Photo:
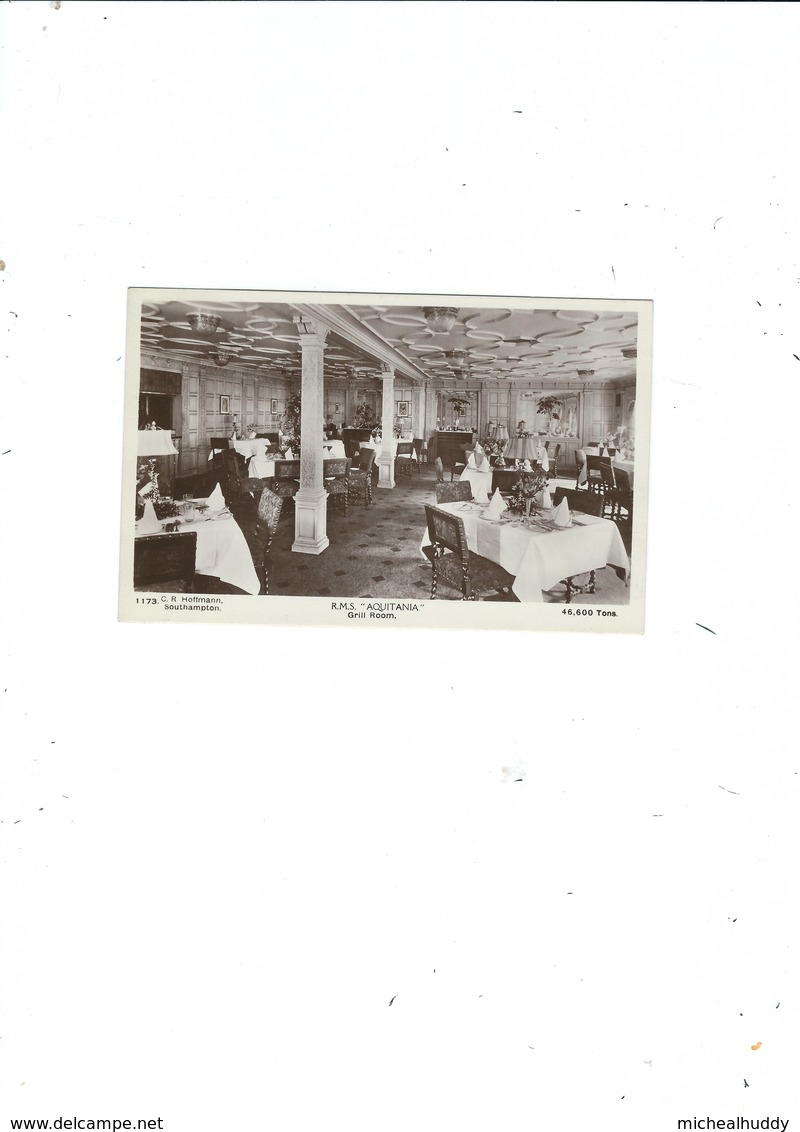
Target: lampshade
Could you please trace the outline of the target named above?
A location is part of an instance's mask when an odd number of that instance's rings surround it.
[[[524,460],[535,462],[537,458],[537,447],[533,438],[527,437],[520,438],[519,437],[511,440],[504,454],[507,459]]]
[[[492,431],[492,439],[498,442],[503,442],[509,440],[509,433],[507,428],[505,425],[497,424]]]
[[[172,443],[171,432],[163,430],[148,430],[138,431],[137,450],[137,455],[143,457],[151,457],[177,454],[177,450]]]

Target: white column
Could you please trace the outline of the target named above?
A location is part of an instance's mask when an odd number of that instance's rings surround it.
[[[412,390],[412,438],[417,437],[424,438],[423,409],[423,401],[422,390],[419,385],[415,385]]]
[[[328,330],[318,321],[294,316],[299,334],[302,354],[300,488],[295,497],[295,539],[291,549],[296,553],[319,554],[330,545],[326,532],[327,509],[327,494],[323,486],[323,445],[324,345]]]
[[[382,449],[379,459],[379,473],[378,488],[394,488],[395,484],[394,475],[394,451],[393,436],[394,414],[394,370],[384,362],[382,366],[383,387],[382,414],[381,426],[383,439]]]

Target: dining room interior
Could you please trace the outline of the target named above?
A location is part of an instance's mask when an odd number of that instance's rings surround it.
[[[170,292],[141,303],[136,313],[139,344],[133,590],[270,597],[316,597],[626,605],[636,560],[634,488],[638,470],[640,499],[645,480],[636,446],[639,313],[635,304],[558,300],[545,307],[525,300],[473,299],[416,301],[410,297],[208,294]]]

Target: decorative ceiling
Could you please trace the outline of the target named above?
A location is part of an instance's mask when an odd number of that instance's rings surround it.
[[[637,314],[629,311],[506,308],[481,306],[450,308],[447,317],[418,305],[240,302],[176,300],[142,304],[141,347],[146,354],[248,370],[263,375],[299,379],[301,368],[300,336],[294,320],[298,315],[318,317],[330,328],[325,347],[325,377],[372,382],[380,376],[382,362],[394,365],[398,380],[430,381],[434,388],[477,389],[513,383],[522,387],[540,385],[569,388],[626,384],[636,380]]]

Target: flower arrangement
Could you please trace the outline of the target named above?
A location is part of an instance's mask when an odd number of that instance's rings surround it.
[[[250,433],[255,434],[258,427],[256,423],[250,423],[246,425],[246,431],[249,435]]]
[[[355,414],[356,427],[366,428],[368,427],[372,428],[375,424],[375,418],[372,407],[367,401],[362,401],[357,408]]]
[[[495,457],[501,459],[507,442],[504,440],[498,441],[490,436],[486,436],[480,441],[485,453],[488,457]]]
[[[293,447],[300,444],[301,420],[301,396],[300,392],[293,392],[286,401],[286,408],[281,419],[281,428],[287,447]]]
[[[460,396],[449,397],[449,402],[453,407],[453,413],[454,417],[459,417],[463,415],[468,407],[469,402]]]
[[[548,480],[547,475],[541,467],[537,466],[532,472],[521,472],[517,481],[514,485],[509,503],[510,510],[522,512],[530,510],[529,504],[533,505],[536,497],[540,495],[547,486]]]

